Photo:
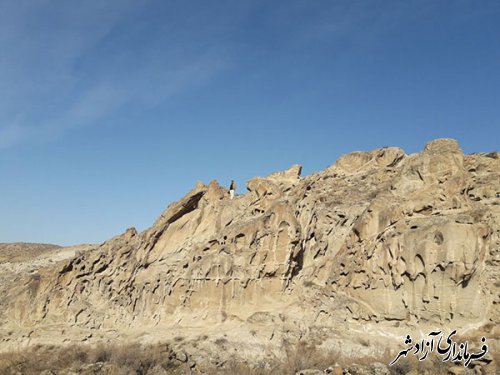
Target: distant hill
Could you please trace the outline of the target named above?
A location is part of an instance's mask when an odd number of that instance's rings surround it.
[[[62,246],[51,244],[29,243],[19,242],[14,243],[0,243],[0,262],[15,262],[24,261],[34,256],[38,256],[47,253],[56,249],[60,249]]]

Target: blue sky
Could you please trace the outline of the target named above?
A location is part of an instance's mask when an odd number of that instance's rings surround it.
[[[72,1],[28,0],[0,0],[0,242],[26,241],[65,244],[100,242],[135,225],[140,231],[148,227],[169,203],[180,198],[200,180],[207,183],[213,178],[225,185],[234,177],[242,194],[246,180],[300,163],[306,174],[325,168],[346,152],[398,145],[408,153],[420,151],[428,140],[443,137],[456,138],[466,153],[500,149],[500,3],[496,1],[233,1],[103,0]]]

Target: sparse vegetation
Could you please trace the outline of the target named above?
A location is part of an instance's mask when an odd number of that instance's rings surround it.
[[[356,373],[374,373],[370,369],[375,363],[386,365],[394,358],[388,352],[378,357],[369,356],[351,357],[345,357],[337,351],[333,350],[326,350],[319,348],[313,344],[302,342],[293,345],[285,342],[284,346],[286,353],[285,357],[281,359],[277,358],[252,364],[241,360],[241,358],[233,358],[226,362],[221,368],[204,369],[204,373],[210,375],[229,374],[252,375],[286,375],[295,374],[301,370],[308,369],[324,370],[335,365],[339,365],[343,369],[348,368]],[[441,362],[438,358],[431,358],[427,361],[421,362],[415,357],[408,357],[400,361],[393,366],[387,367],[391,375],[406,375],[412,370],[416,370],[418,374],[447,375],[450,364]]]
[[[327,350],[307,342],[293,344],[283,341],[284,357],[280,358],[270,356],[265,360],[256,361],[244,360],[240,357],[234,356],[227,360],[216,363],[199,363],[194,369],[190,368],[190,361],[179,361],[168,345],[148,345],[132,344],[122,345],[100,344],[96,346],[78,345],[64,347],[46,346],[34,346],[22,352],[0,353],[0,375],[32,375],[39,374],[48,375],[85,374],[108,375],[174,375],[197,374],[214,375],[218,374],[259,375],[289,375],[305,369],[314,369],[323,370],[336,364],[343,368],[358,369],[363,368],[368,370],[376,363],[387,365],[394,357],[387,352],[379,357],[362,356],[358,357],[346,357],[336,350]],[[401,360],[388,369],[392,375],[404,375],[413,370],[420,374],[428,374],[443,375],[447,374],[451,363],[444,363],[437,357],[430,357],[425,361],[418,361],[417,357],[410,356]],[[228,345],[228,340],[222,337],[213,342],[217,345]]]
[[[300,342],[295,345],[291,345],[285,342],[284,344],[286,355],[280,366],[283,374],[293,374],[303,369],[312,368],[323,369],[339,361],[341,354],[335,351],[327,351],[318,349],[314,344],[304,342]]]
[[[76,345],[65,347],[43,346],[35,346],[22,352],[0,353],[0,373],[7,375],[13,374],[38,375],[46,371],[47,375],[64,371],[70,373],[78,373],[120,375],[124,374],[144,375],[158,373],[161,368],[169,374],[184,374],[181,364],[172,359],[169,348],[165,345],[143,346],[138,344],[120,345],[99,344],[93,347],[82,345]]]

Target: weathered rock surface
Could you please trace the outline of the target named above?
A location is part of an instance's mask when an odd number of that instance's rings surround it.
[[[66,260],[21,275],[15,283],[5,285],[0,314],[0,341],[3,346],[40,342],[92,341],[127,336],[139,339],[160,339],[158,332],[193,332],[232,333],[247,344],[239,349],[247,352],[258,351],[261,345],[281,345],[283,341],[296,341],[313,333],[319,344],[331,341],[333,332],[339,335],[357,322],[364,322],[359,331],[366,333],[379,329],[389,335],[384,327],[425,325],[442,327],[467,328],[499,324],[500,200],[500,153],[464,155],[455,140],[441,139],[430,142],[419,154],[406,155],[400,148],[383,148],[368,152],[357,152],[343,156],[322,172],[301,178],[301,166],[295,165],[288,170],[248,181],[248,193],[230,200],[227,190],[214,181],[207,185],[199,184],[181,200],[168,206],[152,227],[141,233],[131,229],[97,247],[81,252]]]

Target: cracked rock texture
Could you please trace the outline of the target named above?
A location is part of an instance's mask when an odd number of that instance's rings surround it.
[[[132,228],[102,244],[72,253],[64,260],[22,273],[1,285],[0,340],[4,345],[42,341],[59,342],[108,339],[129,333],[138,337],[170,329],[222,329],[226,327],[257,327],[259,332],[253,342],[283,338],[296,341],[315,328],[335,330],[353,323],[450,326],[454,328],[499,324],[500,198],[500,153],[464,155],[456,141],[447,138],[429,142],[421,153],[407,155],[402,149],[390,147],[345,155],[323,171],[302,178],[300,166],[247,181],[248,193],[230,200],[228,191],[213,180],[207,185],[200,183],[181,200],[170,205],[150,228],[140,233]]]

